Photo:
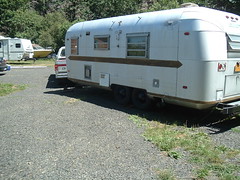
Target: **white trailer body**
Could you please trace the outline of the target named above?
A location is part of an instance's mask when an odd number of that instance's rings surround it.
[[[33,49],[31,41],[26,39],[14,38],[9,38],[5,37],[7,38],[0,38],[0,57],[4,57],[7,60],[23,60],[32,59],[33,57]]]
[[[118,86],[144,90],[149,96],[163,98],[166,102],[198,109],[203,109],[211,107],[219,103],[224,103],[240,99],[240,17],[234,14],[201,7],[194,7],[190,8],[183,8],[138,14],[102,19],[77,23],[68,29],[65,40],[68,74],[68,78],[75,82],[89,84],[111,88]],[[238,106],[236,102],[233,107]]]

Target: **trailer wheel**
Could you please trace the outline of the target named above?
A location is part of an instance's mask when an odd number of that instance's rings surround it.
[[[151,106],[153,101],[149,96],[145,90],[138,89],[134,89],[132,93],[132,101],[135,106],[140,109],[149,109]]]
[[[123,86],[117,86],[119,85],[115,86],[113,90],[114,92],[114,97],[117,102],[118,103],[122,105],[126,105],[130,103],[131,97],[131,89],[129,87]]]

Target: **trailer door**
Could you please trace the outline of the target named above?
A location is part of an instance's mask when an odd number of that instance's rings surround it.
[[[229,64],[231,64],[232,62],[231,68],[232,72],[230,75],[230,73],[225,76],[225,89],[224,93],[225,97],[236,95],[239,95],[240,93],[240,35],[232,34],[227,34],[227,42],[228,58],[230,62]]]
[[[2,51],[3,57],[7,59],[8,61],[9,59],[9,42],[8,44],[9,41],[8,40],[4,40],[3,42],[2,40]]]
[[[0,57],[3,57],[3,41],[0,41]]]

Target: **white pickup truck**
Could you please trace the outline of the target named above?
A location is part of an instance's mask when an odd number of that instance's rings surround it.
[[[67,77],[67,71],[66,60],[65,51],[65,47],[61,47],[58,52],[57,55],[57,57],[55,63],[55,75],[56,79],[66,79]]]

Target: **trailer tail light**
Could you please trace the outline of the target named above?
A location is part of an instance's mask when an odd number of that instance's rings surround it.
[[[225,72],[226,70],[226,63],[218,63],[218,72]]]

